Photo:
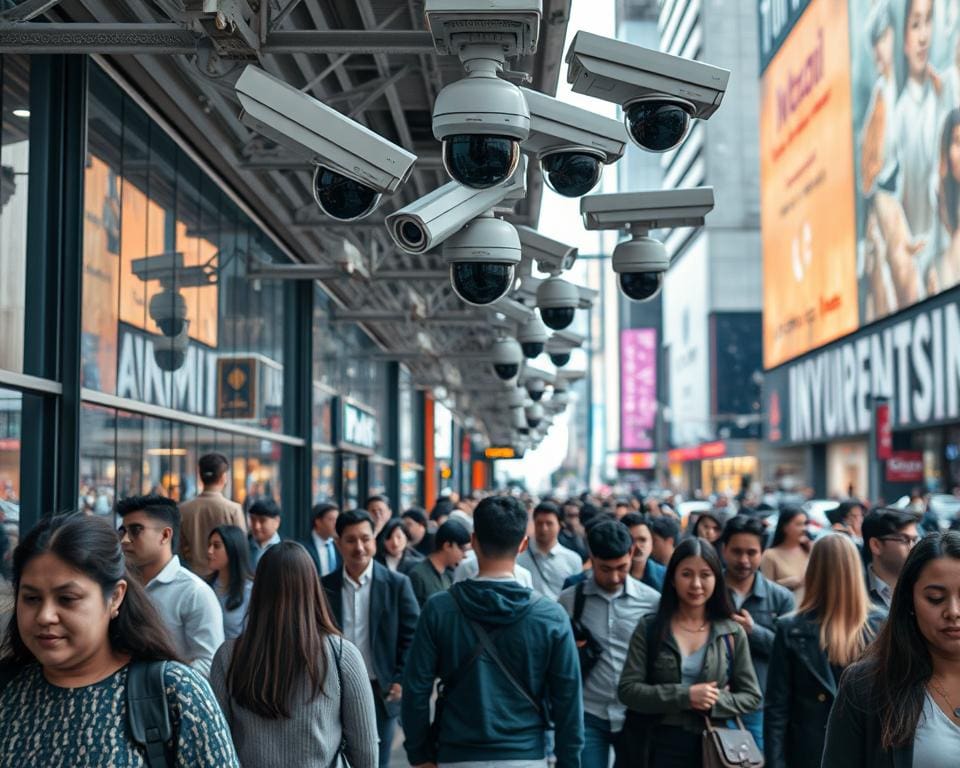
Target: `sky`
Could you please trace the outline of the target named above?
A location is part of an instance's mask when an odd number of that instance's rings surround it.
[[[570,405],[557,420],[537,450],[528,452],[522,460],[499,462],[498,470],[505,472],[508,477],[523,479],[528,489],[535,491],[549,489],[549,477],[563,463],[568,447],[568,419],[572,408],[585,407],[584,402]],[[563,198],[544,185],[539,220],[538,230],[545,235],[579,248],[581,253],[592,254],[601,252],[605,237],[599,233],[586,231],[583,227],[579,211],[580,199]],[[565,54],[576,32],[582,30],[615,38],[615,3],[610,0],[573,0],[564,49]],[[555,96],[565,102],[611,118],[617,118],[617,105],[573,93],[566,81],[566,66],[563,64]],[[605,167],[600,185],[594,192],[616,191],[616,164]],[[575,264],[573,269],[564,276],[576,283],[586,284],[584,264]],[[587,356],[578,349],[567,366],[572,369],[585,368]],[[541,356],[547,364],[542,366],[538,358],[537,367],[550,367],[547,357]]]

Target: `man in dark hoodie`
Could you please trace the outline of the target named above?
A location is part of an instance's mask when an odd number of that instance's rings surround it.
[[[475,510],[472,542],[480,569],[477,577],[455,585],[426,602],[408,656],[403,683],[402,721],[408,760],[413,767],[456,764],[458,768],[475,768],[509,761],[511,766],[545,766],[548,728],[555,727],[557,768],[578,768],[584,740],[582,694],[578,655],[569,620],[562,607],[517,584],[513,575],[517,554],[526,537],[527,512],[513,497],[500,496],[483,499]],[[436,678],[442,681],[437,707],[437,729],[431,729],[430,700]]]

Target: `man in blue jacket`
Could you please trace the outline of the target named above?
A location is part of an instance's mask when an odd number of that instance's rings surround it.
[[[511,768],[545,765],[547,729],[555,728],[557,768],[578,768],[584,740],[582,693],[578,656],[568,616],[561,606],[519,585],[513,577],[516,557],[526,537],[527,514],[520,502],[510,496],[486,497],[475,510],[472,542],[479,565],[478,575],[426,600],[408,656],[403,683],[402,719],[407,757],[412,767],[457,764],[457,768],[475,768],[509,762]],[[430,700],[436,678],[442,692],[437,703],[436,728],[431,729]]]

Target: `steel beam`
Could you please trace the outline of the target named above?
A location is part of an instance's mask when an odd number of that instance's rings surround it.
[[[18,23],[0,26],[0,53],[50,54],[97,53],[115,54],[134,53],[167,54],[190,54],[196,51],[197,35],[177,24],[146,23]]]
[[[405,54],[431,52],[435,51],[431,33],[425,31],[407,30],[290,30],[271,32],[267,37],[263,52],[271,54],[293,53],[354,54],[400,53]]]

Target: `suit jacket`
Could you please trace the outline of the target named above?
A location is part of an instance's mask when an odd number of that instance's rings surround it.
[[[404,575],[392,572],[380,563],[374,562],[371,584],[369,629],[373,671],[384,692],[394,683],[401,683],[408,653],[419,617],[420,611],[409,578]],[[343,628],[343,605],[344,571],[342,567],[322,578],[322,583],[338,627]],[[394,717],[399,714],[400,702],[384,702],[389,715]]]
[[[320,558],[312,535],[309,535],[298,542],[304,546],[314,563],[318,576],[323,576]],[[333,562],[331,566],[331,573],[340,568],[342,564],[342,560],[338,549],[335,545],[333,548]]]
[[[207,564],[207,541],[213,528],[223,525],[234,525],[246,532],[246,522],[244,513],[240,505],[224,497],[219,491],[204,491],[192,500],[179,504],[181,516],[180,555],[184,564],[197,574],[204,578],[210,574]]]

